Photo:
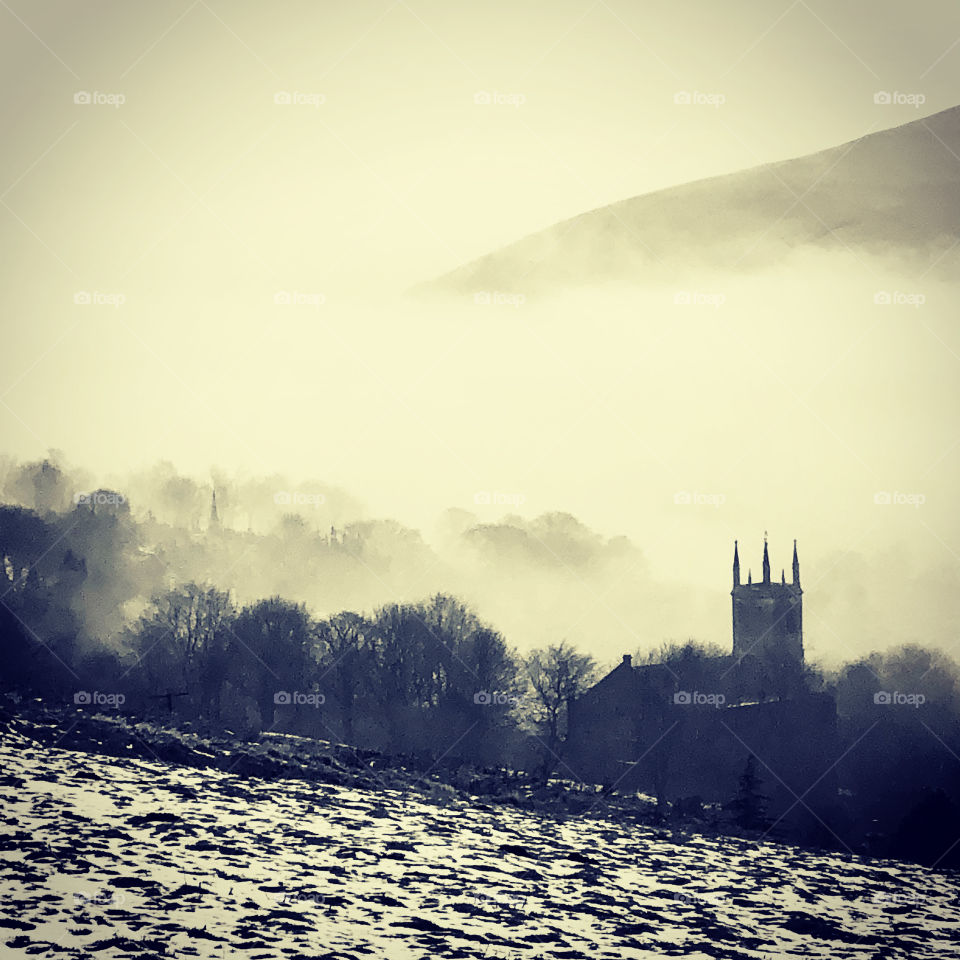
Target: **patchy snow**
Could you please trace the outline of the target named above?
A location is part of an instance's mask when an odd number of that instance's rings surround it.
[[[649,958],[673,955],[694,958],[946,958],[960,955],[960,908],[956,878],[920,867],[729,838],[674,839],[661,829],[598,819],[553,819],[510,806],[492,807],[455,792],[432,804],[424,794],[394,790],[366,791],[296,780],[264,781],[223,772],[46,748],[11,732],[0,742],[0,939],[4,956],[315,958]]]

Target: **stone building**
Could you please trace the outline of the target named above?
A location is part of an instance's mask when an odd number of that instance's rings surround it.
[[[836,781],[831,768],[838,755],[836,706],[831,696],[810,691],[804,677],[801,586],[795,541],[791,583],[771,581],[768,547],[764,541],[762,579],[754,585],[751,573],[741,584],[739,552],[735,542],[733,566],[731,654],[717,657],[702,656],[694,649],[682,650],[660,663],[634,665],[630,655],[569,706],[566,769],[585,781],[654,794],[662,801],[698,797],[707,802],[730,799],[750,754],[756,755],[775,818],[786,811],[815,819],[810,807],[831,808],[836,802]]]

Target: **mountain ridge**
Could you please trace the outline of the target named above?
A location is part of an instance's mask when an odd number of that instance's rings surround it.
[[[530,234],[416,287],[420,293],[463,293],[494,290],[529,291],[618,280],[650,279],[665,271],[672,276],[691,267],[748,270],[774,265],[799,248],[841,249],[873,256],[891,252],[916,258],[921,266],[933,267],[960,238],[960,105],[929,116],[866,134],[845,143],[809,154],[668,187],[588,210]]]

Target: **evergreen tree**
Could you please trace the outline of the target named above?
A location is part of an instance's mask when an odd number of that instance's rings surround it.
[[[766,815],[767,798],[762,791],[762,781],[757,770],[757,759],[752,753],[748,758],[743,772],[739,778],[737,795],[727,804],[727,809],[732,813],[734,822],[743,829],[763,829],[768,823]]]

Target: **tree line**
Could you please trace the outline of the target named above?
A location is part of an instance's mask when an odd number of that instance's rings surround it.
[[[340,741],[394,754],[449,755],[477,764],[506,764],[550,773],[558,764],[565,732],[566,707],[597,675],[594,660],[561,641],[522,656],[460,599],[440,594],[419,602],[385,604],[369,614],[346,610],[325,618],[314,617],[305,605],[274,596],[239,606],[228,591],[206,583],[173,584],[153,596],[107,647],[89,635],[90,600],[82,595],[93,587],[100,603],[120,606],[130,593],[121,562],[112,570],[109,557],[129,555],[125,512],[84,510],[43,516],[22,507],[0,506],[0,553],[4,574],[0,584],[0,681],[4,687],[70,702],[74,697],[144,716],[163,716],[226,726],[247,737],[269,729]],[[113,594],[96,581],[114,577]]]

